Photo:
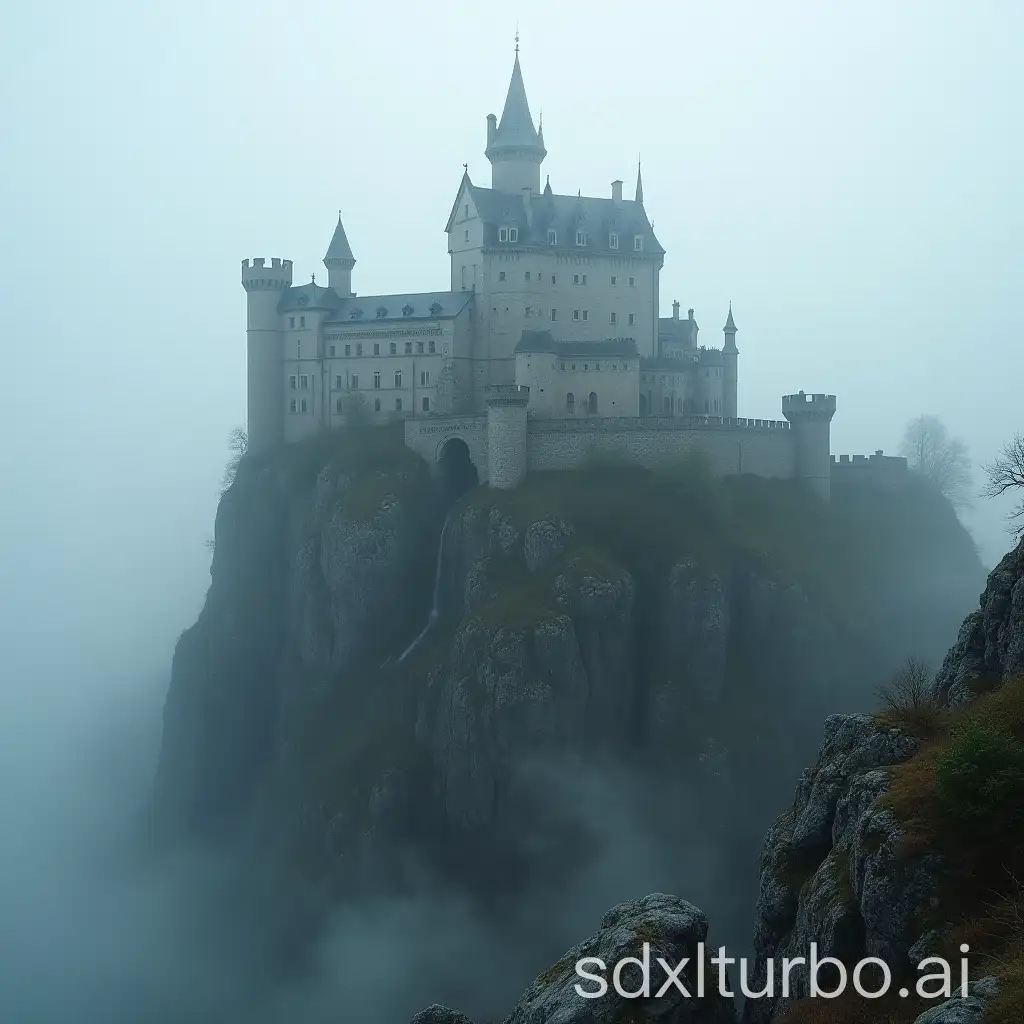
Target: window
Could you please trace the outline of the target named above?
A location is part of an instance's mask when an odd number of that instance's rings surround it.
[[[421,386],[425,386],[429,385],[429,371],[421,371],[420,380]]]
[[[399,397],[395,399],[395,411],[402,411],[402,399],[403,398]]]
[[[401,389],[402,385],[402,371],[395,371],[394,378],[394,387],[397,389]]]
[[[551,284],[554,285],[556,284],[556,275],[552,274],[551,277]]]
[[[290,375],[289,380],[289,386],[291,390],[295,390],[297,386],[297,379],[295,375]]]
[[[305,390],[309,390],[309,379],[308,375],[300,375],[300,389]]]
[[[336,400],[336,404],[335,409],[337,414],[341,414],[343,411],[343,405],[342,400],[339,396]]]
[[[345,356],[350,356],[351,354],[351,345],[347,344],[346,344],[344,348],[344,352]]]
[[[436,345],[434,340],[430,340],[428,343],[428,352],[433,355],[436,351]]]
[[[464,208],[464,217],[468,219],[469,217],[469,205],[465,203]]]
[[[506,278],[506,272],[504,271],[500,271],[499,274],[499,281],[504,281]]]
[[[350,384],[350,389],[354,390],[358,389],[359,385],[359,379],[358,374],[352,374]]]
[[[297,339],[296,344],[296,359],[301,359],[301,341]]]
[[[643,246],[643,235],[634,235],[634,251],[641,251]]]
[[[395,355],[397,352],[397,348],[396,343],[392,342],[389,347],[389,351],[390,355]]]
[[[296,327],[295,326],[295,317],[291,315],[289,325],[292,328]]]
[[[290,399],[289,408],[289,413],[296,413],[296,399]]]
[[[581,283],[579,274],[574,274],[573,281],[574,285],[578,285]]]
[[[300,404],[300,413],[307,413],[307,399],[301,399]]]
[[[362,343],[357,343],[356,348],[356,355],[361,357],[363,354],[363,347]]]
[[[329,351],[331,357],[335,357],[336,355],[336,347],[335,345],[331,345]]]
[[[416,342],[416,350],[418,354],[424,354],[424,342]]]
[[[531,279],[531,272],[526,270],[525,275],[525,280],[528,281]]]
[[[429,412],[430,406],[430,402],[429,397],[425,396],[422,399],[422,411]]]
[[[573,393],[569,392],[566,396],[566,410],[570,413],[574,412],[575,406],[575,401]]]
[[[409,355],[412,354],[412,342],[406,342],[404,348],[405,354]]]
[[[341,375],[335,375],[335,389],[339,391],[342,387],[342,379]]]
[[[587,322],[588,318],[588,310],[584,309],[582,312],[582,320]]]
[[[528,318],[532,316],[532,309],[530,306],[526,306],[528,307],[525,307],[525,316]]]
[[[617,277],[615,276],[611,276],[610,281],[612,287],[616,286],[617,282]]]
[[[374,400],[374,412],[381,412],[381,402],[379,398]]]
[[[619,240],[618,233],[612,231],[609,236],[609,247],[612,249],[618,249],[619,245]]]
[[[629,277],[629,287],[635,287],[635,277]]]
[[[518,229],[515,227],[499,227],[499,242],[516,242],[518,238]]]
[[[573,320],[577,322],[580,318],[580,309],[574,309],[573,314]]]
[[[629,326],[635,326],[636,320],[636,316],[633,312],[628,315],[628,320]]]
[[[617,313],[613,311],[610,314],[610,323],[614,325],[617,323]]]
[[[557,233],[555,229],[548,229],[547,236],[548,244],[553,245],[557,244]]]
[[[598,410],[598,399],[595,392],[591,392],[588,397],[588,413],[592,414],[596,414]]]
[[[373,354],[377,357],[380,353],[380,348],[379,343],[374,343],[373,348]]]
[[[663,410],[666,414],[671,413],[671,399],[668,397],[664,397],[663,402]]]
[[[381,376],[379,371],[374,372],[373,385],[374,389],[379,389],[381,385]]]
[[[551,314],[550,318],[552,322],[557,320],[557,310],[553,308],[551,310]]]
[[[305,318],[304,316],[300,316],[300,327],[305,327]]]
[[[470,233],[468,228],[466,228],[464,234],[464,241],[468,242],[469,240]]]
[[[587,243],[587,236],[585,231],[576,231],[576,246],[585,246]]]

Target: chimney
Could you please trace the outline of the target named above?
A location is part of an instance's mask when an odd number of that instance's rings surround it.
[[[694,319],[694,309],[689,307],[688,312],[688,319],[691,321],[695,320]]]
[[[623,182],[620,180],[616,180],[611,183],[612,195],[612,200],[617,203],[622,201],[622,194]]]
[[[497,130],[497,119],[495,114],[489,114],[486,119],[487,121],[487,144],[489,147],[492,143]]]
[[[521,190],[524,211],[528,228],[532,228],[532,216],[531,197],[532,189],[524,186]]]
[[[672,304],[672,316],[674,320],[679,320],[680,314],[680,303],[678,300],[674,300]]]

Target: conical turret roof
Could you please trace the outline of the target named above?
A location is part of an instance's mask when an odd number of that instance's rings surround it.
[[[533,147],[543,152],[543,140],[534,125],[528,103],[517,48],[513,70],[502,114],[495,134],[488,148],[490,150],[507,147]]]
[[[325,264],[328,260],[345,260],[354,263],[355,259],[348,241],[341,219],[341,213],[339,210],[338,222],[324,259]]]

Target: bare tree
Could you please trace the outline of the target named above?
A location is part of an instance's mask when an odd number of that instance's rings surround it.
[[[962,440],[950,437],[944,424],[938,417],[931,415],[921,415],[908,422],[905,429],[900,452],[908,461],[909,468],[932,483],[956,509],[969,507],[972,472],[971,463],[966,445]]]
[[[229,435],[228,446],[231,455],[225,468],[221,483],[221,492],[226,491],[234,481],[239,465],[246,454],[248,449],[248,442],[247,433],[243,427],[235,427]]]
[[[987,479],[987,483],[981,493],[983,497],[994,498],[1018,489],[1024,492],[1024,435],[1016,434],[1012,440],[1006,443],[992,462],[982,466]],[[1020,496],[1014,510],[1008,514],[1014,533],[1018,535],[1024,533],[1024,496]]]

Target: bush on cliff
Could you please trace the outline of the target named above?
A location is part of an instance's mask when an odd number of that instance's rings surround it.
[[[944,808],[953,818],[990,828],[1018,821],[1024,816],[1024,744],[1007,731],[976,721],[968,721],[958,732],[936,763],[936,790]]]

